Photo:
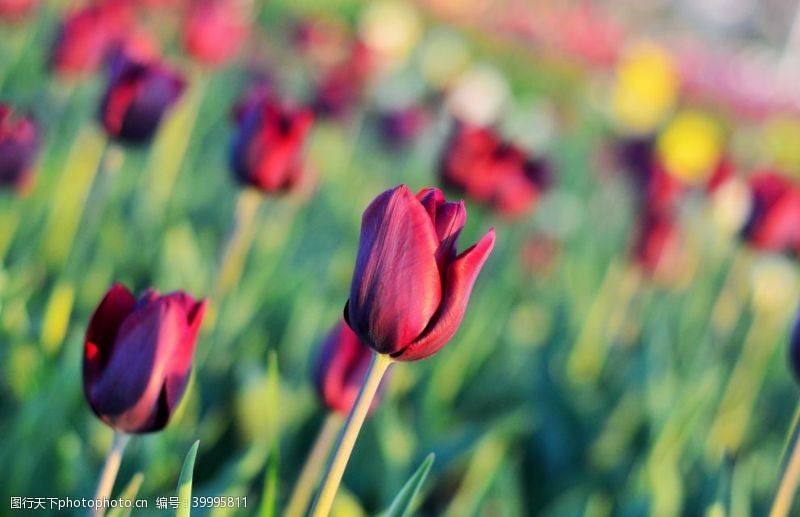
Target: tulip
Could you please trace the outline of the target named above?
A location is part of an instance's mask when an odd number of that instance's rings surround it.
[[[412,105],[403,108],[385,111],[379,115],[379,124],[380,134],[384,142],[390,147],[397,149],[401,149],[413,143],[419,134],[425,129],[429,122],[429,116],[423,106]]]
[[[551,167],[547,161],[531,157],[517,146],[501,140],[491,129],[459,123],[445,149],[440,166],[440,174],[445,185],[464,193],[490,206],[500,214],[510,217],[519,216],[531,210],[544,190],[548,188],[551,182]]]
[[[254,188],[264,193],[276,193],[290,190],[300,183],[307,171],[303,150],[313,122],[313,113],[306,109],[291,109],[281,105],[269,95],[257,96],[248,99],[238,110],[238,129],[232,145],[230,154],[231,166],[235,177],[240,183]]]
[[[143,59],[122,53],[112,62],[107,88],[100,107],[99,118],[108,135],[113,139],[123,143],[142,144],[151,140],[166,112],[178,101],[185,87],[185,81],[178,73],[165,65],[153,60]]]
[[[37,0],[0,0],[0,20],[15,22],[29,15],[37,6]]]
[[[769,251],[788,251],[794,248],[800,241],[800,188],[788,179],[774,172],[764,171],[751,176],[748,182],[751,194],[751,205],[750,213],[742,230],[742,236],[749,244],[758,249]]]
[[[317,114],[338,118],[347,116],[355,106],[361,97],[373,68],[372,56],[368,50],[363,44],[356,42],[348,58],[343,62],[325,71],[319,79],[315,93],[314,108]]]
[[[455,333],[464,315],[473,285],[494,244],[494,230],[490,230],[477,244],[457,255],[457,239],[466,221],[466,210],[463,202],[447,202],[439,189],[427,188],[415,196],[402,184],[377,196],[364,213],[358,253],[345,315],[347,322],[363,342],[380,354],[387,354],[396,360],[411,361],[427,357],[441,349]]]
[[[312,517],[322,517],[328,515],[359,432],[386,371],[393,361],[413,361],[427,357],[437,352],[453,337],[463,318],[474,282],[494,246],[495,234],[493,228],[475,245],[457,255],[457,239],[466,221],[466,210],[463,202],[447,202],[441,192],[434,188],[424,189],[415,197],[404,184],[379,195],[364,211],[359,247],[349,299],[344,310],[345,320],[362,342],[375,350],[360,390],[341,432],[334,453],[331,457],[311,513]]]
[[[166,426],[181,400],[188,382],[196,339],[206,307],[206,300],[197,301],[182,291],[164,295],[152,290],[147,291],[137,300],[123,285],[115,284],[108,292],[92,316],[86,332],[83,362],[84,391],[90,407],[99,418],[114,429],[124,433],[145,433],[157,431]]]
[[[190,55],[200,62],[212,66],[218,66],[232,58],[240,47],[248,31],[248,26],[243,12],[236,0],[193,0],[190,5],[185,20],[183,31],[183,44]]]
[[[319,397],[330,410],[346,415],[351,409],[355,400],[371,359],[371,350],[359,340],[358,336],[346,324],[340,323],[335,326],[322,344],[320,348],[314,370],[314,381]],[[371,407],[377,406],[375,400]]]
[[[37,155],[40,143],[39,131],[31,118],[24,116],[16,116],[9,105],[0,104],[0,187],[8,187],[18,190],[24,190],[30,183],[32,179],[33,165]]]
[[[664,266],[675,266],[680,253],[680,236],[678,228],[670,216],[656,210],[646,210],[639,221],[634,233],[631,251],[636,262],[646,274],[653,276],[663,272]]]
[[[104,2],[94,3],[68,13],[60,25],[57,36],[51,49],[50,66],[59,73],[68,74],[88,73],[98,70],[111,49],[123,39],[132,22],[132,12],[126,2],[108,0]]]

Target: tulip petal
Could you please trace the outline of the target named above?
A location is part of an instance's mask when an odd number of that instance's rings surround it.
[[[83,373],[85,382],[90,383],[95,380],[100,370],[108,361],[112,354],[115,340],[119,330],[125,319],[133,310],[136,303],[135,298],[126,287],[121,284],[114,284],[109,290],[92,316],[87,327],[85,342]]]
[[[142,432],[154,430],[153,423],[158,413],[166,374],[176,348],[184,341],[187,330],[185,310],[171,298],[163,298],[158,301],[137,309],[124,322],[118,333],[112,356],[96,383],[87,387],[87,397],[95,412],[115,428],[127,432]]]
[[[185,391],[191,370],[192,361],[197,337],[207,305],[206,299],[196,303],[188,294],[178,293],[185,299],[185,303],[190,301],[190,305],[184,305],[188,326],[183,340],[175,349],[170,359],[165,383],[166,399],[169,407],[172,411],[179,403]]]
[[[493,228],[474,246],[466,250],[451,263],[447,273],[441,308],[423,334],[406,348],[393,356],[396,360],[411,361],[422,359],[435,353],[443,347],[453,336],[457,330],[463,318],[474,283],[482,267],[493,248],[495,240],[495,233]]]
[[[404,185],[378,195],[364,213],[358,253],[349,300],[348,321],[359,337],[380,353],[394,353],[403,349],[422,333],[437,310],[441,300],[441,278],[435,259],[435,253],[439,245],[434,226],[424,207]]]

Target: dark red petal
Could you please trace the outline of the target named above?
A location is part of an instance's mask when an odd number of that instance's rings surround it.
[[[405,348],[424,330],[435,313],[441,301],[441,278],[434,256],[439,245],[433,224],[424,207],[404,185],[380,194],[364,212],[358,253],[349,300],[349,321],[358,335],[380,353],[394,353]]]
[[[457,239],[466,221],[467,212],[463,200],[456,203],[442,203],[437,209],[437,213],[435,223],[437,233],[440,243],[436,256],[439,269],[444,275],[447,270],[446,264],[456,255],[457,249]]]
[[[341,322],[334,327],[320,347],[315,365],[314,380],[319,396],[328,408],[346,415],[350,410],[355,400],[368,367],[373,353],[346,324]],[[377,404],[377,397],[372,407]]]
[[[440,206],[446,202],[445,196],[439,189],[430,187],[425,189],[424,189],[417,194],[417,198],[425,208],[433,222],[436,222],[437,211]]]
[[[197,338],[207,306],[207,301],[203,300],[184,307],[187,324],[184,339],[176,348],[170,358],[165,385],[167,401],[170,409],[174,411],[184,394],[189,378]],[[189,300],[191,297],[183,293]]]
[[[98,376],[103,366],[107,363],[112,351],[118,332],[126,317],[133,311],[136,301],[134,297],[123,284],[114,284],[108,291],[90,319],[87,329],[85,339],[83,374],[85,383],[92,383]]]
[[[425,332],[405,349],[394,357],[402,361],[412,361],[422,359],[433,354],[442,348],[455,334],[463,318],[474,283],[482,267],[493,248],[495,240],[495,233],[493,228],[474,246],[466,250],[451,263],[447,273],[441,308]]]
[[[87,396],[94,411],[114,428],[124,432],[142,432],[148,430],[158,410],[159,400],[167,375],[170,371],[172,358],[185,339],[187,329],[185,312],[174,300],[163,298],[156,302],[148,304],[134,311],[125,321],[119,331],[112,356],[96,382],[88,388]]]

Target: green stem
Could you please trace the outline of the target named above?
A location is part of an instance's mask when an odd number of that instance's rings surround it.
[[[307,508],[316,484],[319,479],[327,457],[342,426],[342,421],[339,413],[332,411],[327,417],[308,456],[293,491],[285,511],[285,517],[302,517]]]
[[[322,480],[321,487],[311,511],[311,517],[325,517],[329,515],[339,486],[359,432],[368,412],[375,394],[388,367],[393,361],[388,355],[374,354],[364,381],[339,437],[334,453],[329,462]]]
[[[792,435],[795,435],[794,444],[785,469],[770,512],[770,517],[784,517],[788,515],[791,507],[800,477],[800,440],[797,439],[798,419],[795,419],[794,428]]]
[[[98,517],[102,517],[106,511],[104,503],[110,496],[120,467],[123,454],[130,438],[127,434],[115,431],[110,449],[106,457],[105,462],[99,480],[97,489],[94,498],[96,506],[90,513],[91,516]]]

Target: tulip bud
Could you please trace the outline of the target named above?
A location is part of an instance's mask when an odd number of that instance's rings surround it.
[[[38,129],[30,117],[20,116],[14,116],[13,110],[8,105],[0,104],[0,187],[9,187],[19,190],[24,189],[32,180],[33,165],[38,152],[40,141]]]
[[[758,249],[770,251],[790,251],[800,239],[800,189],[788,179],[774,172],[767,171],[755,174],[748,181],[751,193],[750,213],[742,231],[742,237],[750,244]]]
[[[350,411],[359,391],[372,357],[372,351],[360,341],[357,335],[345,324],[340,322],[331,331],[319,349],[314,370],[314,380],[317,391],[322,402],[331,410],[347,415]],[[379,399],[377,396],[373,401],[373,408],[377,406]]]
[[[464,193],[489,206],[500,214],[511,217],[522,215],[532,209],[543,191],[550,186],[552,173],[550,163],[541,158],[530,157],[520,148],[508,142],[503,141],[490,129],[459,123],[444,151],[440,166],[440,175],[445,185]]]
[[[90,406],[97,416],[115,430],[127,433],[143,433],[157,431],[166,426],[181,400],[188,382],[196,339],[206,307],[206,301],[197,301],[182,291],[162,295],[152,290],[146,291],[138,301],[123,285],[116,284],[108,292],[92,316],[86,332],[83,362],[83,379],[85,395]]]
[[[123,39],[132,22],[132,12],[126,2],[108,1],[90,4],[81,9],[70,12],[61,23],[58,33],[51,50],[50,65],[57,73],[76,74],[96,71],[101,65],[111,49]]]
[[[185,82],[179,73],[158,62],[144,59],[133,58],[123,52],[112,62],[107,88],[100,107],[99,118],[110,138],[121,142],[133,144],[142,144],[150,141],[158,128],[163,116],[179,99],[185,87]]]
[[[631,251],[636,262],[648,276],[670,276],[671,271],[665,271],[665,268],[677,268],[681,252],[681,241],[678,227],[671,218],[662,212],[647,209],[638,223],[634,233]]]
[[[15,22],[25,17],[33,11],[37,6],[37,0],[0,0],[0,21],[6,21]]]
[[[424,358],[437,352],[452,338],[462,321],[475,280],[494,246],[495,234],[493,228],[476,244],[458,255],[456,241],[466,221],[466,210],[463,202],[448,203],[439,189],[429,188],[414,196],[404,184],[380,194],[364,211],[358,253],[348,302],[344,312],[346,321],[363,342],[381,354],[388,354],[397,360],[410,361]]]
[[[319,114],[334,117],[344,117],[353,109],[362,95],[373,68],[373,61],[372,56],[366,47],[362,44],[357,42],[354,46],[349,57],[343,62],[325,71],[321,77],[317,86],[314,103],[315,111]]]
[[[310,110],[304,109],[293,110],[281,105],[270,94],[247,96],[246,101],[236,108],[238,127],[230,152],[231,167],[236,178],[241,184],[253,187],[265,193],[288,191],[299,184],[306,173],[307,165],[303,153],[306,140],[313,122],[313,115]]]
[[[238,0],[193,0],[190,6],[184,22],[183,37],[183,42],[186,49],[192,57],[205,64],[215,66],[222,64],[230,59],[238,50],[248,31],[247,23]]]

